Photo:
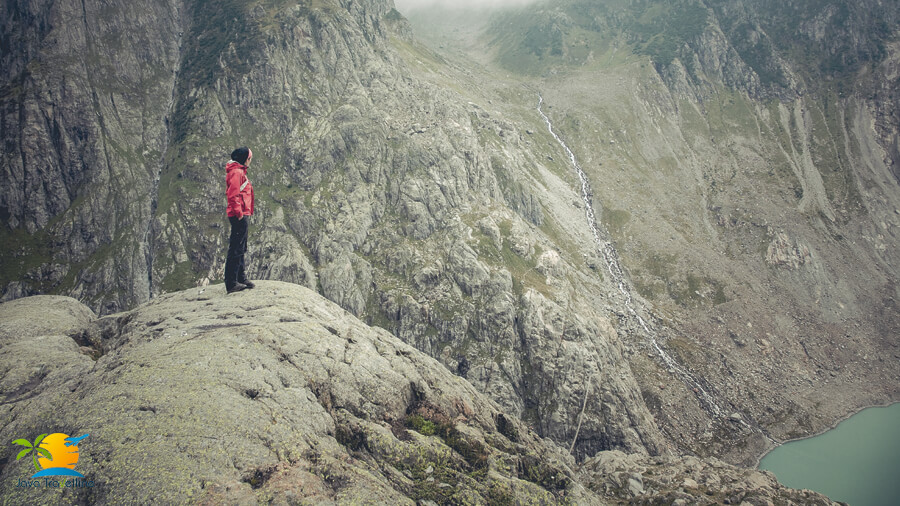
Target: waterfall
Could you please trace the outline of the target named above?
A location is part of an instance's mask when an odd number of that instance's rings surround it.
[[[701,401],[714,416],[722,416],[721,410],[712,397],[701,384],[692,374],[682,367],[659,345],[656,332],[653,328],[653,323],[646,320],[638,313],[634,306],[631,294],[631,288],[627,285],[626,278],[618,260],[618,255],[612,243],[603,239],[597,224],[592,204],[592,191],[587,177],[578,162],[574,154],[564,141],[554,132],[551,121],[542,111],[543,97],[539,95],[538,111],[545,122],[551,135],[563,148],[576,171],[581,183],[581,196],[585,206],[587,222],[598,251],[605,263],[612,280],[624,298],[624,304],[628,315],[635,319],[643,330],[651,347],[658,355],[667,367],[674,371],[698,396]]]

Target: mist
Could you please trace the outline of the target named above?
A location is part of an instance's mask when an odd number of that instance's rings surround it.
[[[539,0],[395,0],[396,8],[403,13],[407,13],[427,8],[432,8],[437,7],[449,10],[452,9],[489,9],[524,5],[534,3]]]

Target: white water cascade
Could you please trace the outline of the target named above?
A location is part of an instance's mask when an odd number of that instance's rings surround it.
[[[635,318],[643,330],[650,345],[656,352],[668,368],[674,371],[691,388],[695,391],[701,401],[713,415],[718,417],[722,416],[721,410],[712,397],[694,377],[674,360],[659,344],[656,338],[656,333],[652,326],[652,322],[648,323],[636,310],[633,304],[630,288],[626,284],[626,279],[619,262],[617,253],[612,243],[602,238],[596,222],[592,204],[592,191],[587,176],[578,163],[573,152],[559,136],[554,132],[551,121],[542,111],[543,98],[539,94],[538,112],[544,120],[552,137],[562,146],[579,177],[581,184],[581,196],[585,205],[587,221],[598,251],[605,263],[613,281],[624,298],[624,303],[628,314]]]

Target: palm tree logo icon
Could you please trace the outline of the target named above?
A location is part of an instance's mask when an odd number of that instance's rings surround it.
[[[37,472],[31,478],[50,476],[60,476],[85,477],[81,473],[74,471],[74,467],[78,460],[79,453],[78,444],[81,440],[89,436],[89,434],[85,434],[79,437],[71,437],[62,433],[55,433],[51,434],[41,434],[32,443],[25,439],[16,439],[12,443],[25,447],[16,457],[17,461],[30,454],[32,462]]]

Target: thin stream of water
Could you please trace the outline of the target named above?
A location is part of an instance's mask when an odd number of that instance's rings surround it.
[[[633,305],[630,290],[625,281],[625,276],[619,262],[617,253],[611,242],[603,239],[596,222],[592,204],[592,191],[587,176],[577,161],[574,154],[562,139],[554,132],[551,121],[542,111],[543,97],[539,95],[538,111],[545,122],[551,135],[564,149],[581,182],[581,196],[585,206],[587,221],[598,250],[606,265],[611,278],[624,298],[624,304],[629,314],[636,319],[640,326],[645,332],[648,342],[665,364],[669,368],[676,372],[688,386],[694,390],[701,401],[714,416],[722,416],[721,410],[711,396],[697,379],[675,361],[659,344],[656,338],[656,333],[652,328],[652,322],[648,323],[636,310]]]

